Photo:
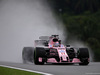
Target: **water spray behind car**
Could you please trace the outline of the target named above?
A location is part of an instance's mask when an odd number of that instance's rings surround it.
[[[46,2],[46,0],[1,0],[0,3],[0,49],[0,61],[14,62],[21,63],[22,63],[22,50],[24,46],[33,46],[34,44],[34,40],[36,40],[40,37],[38,36],[49,36],[53,34],[58,34],[63,43],[64,42],[67,35],[65,35],[65,30],[61,21],[55,19],[54,15]]]
[[[45,0],[1,0],[0,3],[0,49],[0,61],[14,62],[18,62],[21,63],[22,61],[22,50],[24,46],[34,46],[34,40],[38,39],[40,35],[41,36],[49,36],[53,34],[58,34],[63,41],[65,37],[63,34],[64,34],[64,28],[62,27],[62,23],[60,21],[56,21],[53,14],[51,10],[47,4]]]

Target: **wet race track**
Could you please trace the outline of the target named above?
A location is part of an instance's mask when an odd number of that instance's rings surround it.
[[[32,70],[37,71],[48,73],[55,75],[100,75],[100,63],[98,62],[89,62],[91,63],[87,66],[80,66],[77,64],[51,64],[39,65],[35,65],[31,63],[32,64],[26,64],[18,63],[14,63],[0,62],[0,65],[4,65],[9,66],[20,68]]]

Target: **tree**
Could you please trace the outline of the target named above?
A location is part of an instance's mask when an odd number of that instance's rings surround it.
[[[79,13],[84,11],[89,10],[92,12],[96,12],[98,9],[98,5],[99,1],[97,0],[77,0],[77,2],[75,6],[75,11],[77,11]]]

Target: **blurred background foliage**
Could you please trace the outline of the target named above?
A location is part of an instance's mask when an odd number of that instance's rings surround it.
[[[56,14],[61,18],[64,23],[65,26],[68,31],[69,34],[74,35],[80,40],[87,44],[90,48],[91,47],[92,50],[94,54],[95,61],[100,61],[100,0],[47,0],[51,7],[55,13]],[[68,35],[69,38],[72,36]]]

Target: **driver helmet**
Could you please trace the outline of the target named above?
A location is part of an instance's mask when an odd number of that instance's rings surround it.
[[[54,45],[54,47],[59,47],[59,42],[55,42]]]

